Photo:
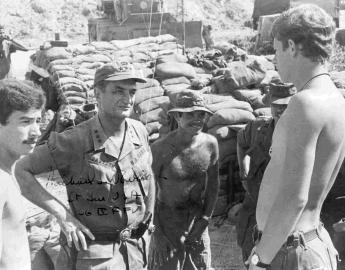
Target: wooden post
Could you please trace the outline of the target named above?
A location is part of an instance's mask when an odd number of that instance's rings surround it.
[[[183,34],[183,38],[182,42],[183,48],[183,55],[185,55],[185,26],[184,11],[184,0],[182,0],[182,18]]]

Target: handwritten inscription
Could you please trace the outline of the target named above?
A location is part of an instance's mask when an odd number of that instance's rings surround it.
[[[56,181],[56,177],[53,173],[48,179],[46,186],[64,185],[67,187],[68,195],[68,202],[74,204],[76,203],[76,215],[88,217],[91,216],[102,216],[117,215],[121,212],[128,213],[135,213],[142,210],[142,205],[143,195],[138,191],[142,189],[142,183],[152,179],[152,172],[149,170],[144,170],[134,167],[129,177],[125,178],[119,169],[115,174],[112,179],[103,180],[96,176],[96,171],[90,171],[92,174],[86,177],[80,176],[63,177],[64,182]],[[127,196],[124,193],[124,191],[116,191],[112,189],[116,185],[121,185],[120,189],[125,188]],[[127,185],[124,183],[134,183],[137,182],[136,189],[130,189],[134,184]],[[125,204],[129,202],[131,207]]]
[[[123,207],[122,210],[118,207],[113,207],[109,209],[107,208],[102,207],[98,207],[94,209],[82,209],[84,210],[79,209],[77,213],[77,215],[82,216],[93,216],[93,215],[97,216],[101,216],[116,215],[123,211],[124,212],[128,213],[131,212],[132,214],[137,212],[138,211],[143,207],[139,205],[136,208],[132,207]]]

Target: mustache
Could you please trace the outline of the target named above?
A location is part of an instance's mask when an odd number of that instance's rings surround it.
[[[24,144],[36,144],[37,143],[37,139],[26,139],[28,140],[24,140],[23,143]]]

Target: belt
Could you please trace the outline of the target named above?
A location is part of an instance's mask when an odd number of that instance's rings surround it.
[[[130,228],[126,228],[122,230],[116,230],[115,232],[107,233],[98,232],[93,234],[95,237],[95,241],[114,241],[112,242],[126,241],[131,238],[132,231]]]
[[[306,243],[307,242],[311,241],[319,237],[319,231],[323,228],[323,224],[319,223],[321,224],[316,228],[307,232],[296,232],[288,236],[287,240],[286,241],[283,245],[290,246],[294,246],[299,245],[302,241]],[[262,235],[262,231],[259,231],[256,226],[253,235],[254,243],[261,240]]]

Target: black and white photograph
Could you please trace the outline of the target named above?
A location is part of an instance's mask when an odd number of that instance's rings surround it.
[[[345,0],[0,0],[0,270],[345,270]]]

